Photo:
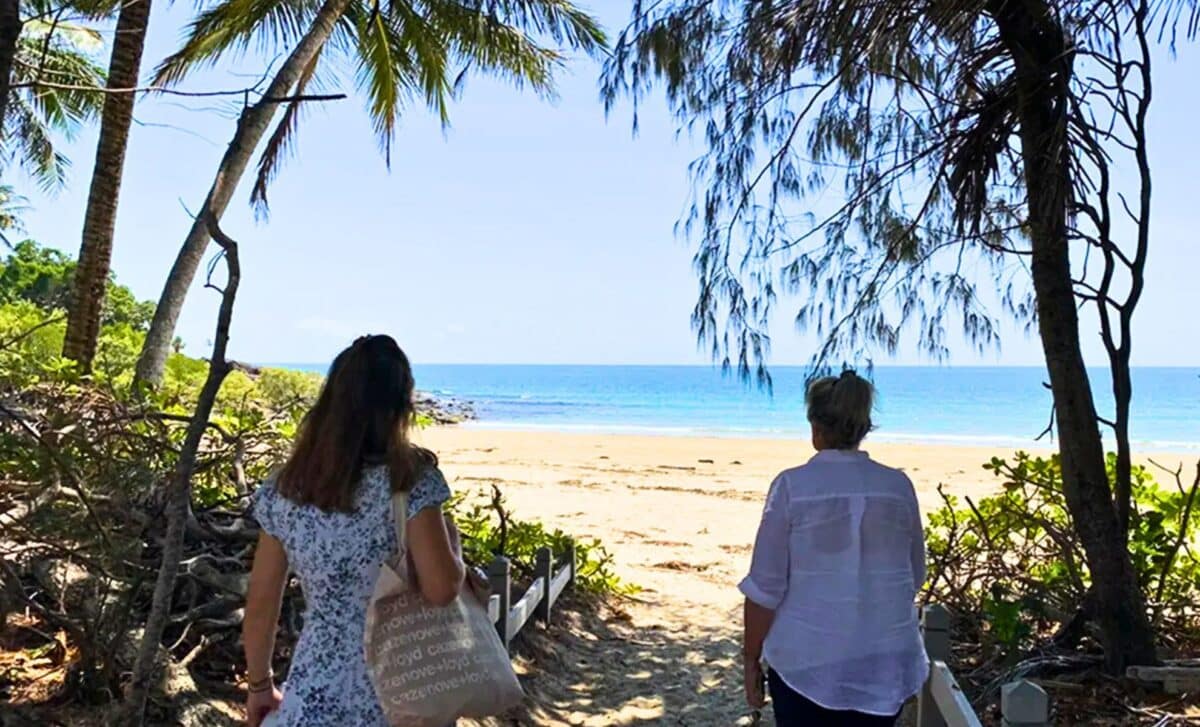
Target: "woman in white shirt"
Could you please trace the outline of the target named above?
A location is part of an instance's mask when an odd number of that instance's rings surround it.
[[[755,710],[764,706],[764,681],[770,690],[777,723],[782,727],[893,726],[904,703],[920,689],[928,675],[928,662],[919,632],[914,598],[925,577],[923,532],[914,488],[905,474],[872,461],[859,446],[872,427],[873,386],[849,370],[840,376],[818,379],[809,385],[806,400],[816,454],[808,463],[781,473],[771,486],[756,540],[750,572],[739,586],[745,597],[744,669],[747,700]]]

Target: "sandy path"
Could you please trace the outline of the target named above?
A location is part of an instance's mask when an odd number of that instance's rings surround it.
[[[542,724],[619,725],[653,723],[691,725],[733,725],[747,715],[740,693],[740,598],[735,585],[744,573],[767,486],[777,472],[804,460],[812,453],[805,443],[782,441],[532,433],[463,429],[434,429],[421,433],[420,440],[437,451],[454,488],[484,494],[492,484],[500,485],[517,517],[537,520],[579,536],[601,538],[614,554],[622,577],[644,588],[636,601],[624,603],[601,624],[578,625],[559,637],[561,662],[553,665],[535,664],[543,705],[535,719]],[[911,472],[925,508],[936,506],[938,482],[953,482],[952,493],[980,493],[990,488],[990,476],[979,467],[991,454],[982,450],[883,445],[875,448],[875,457]]]
[[[741,694],[740,647],[741,597],[735,586],[747,568],[765,492],[775,474],[812,456],[808,443],[792,441],[601,435],[450,428],[422,431],[419,440],[437,451],[453,488],[482,494],[499,484],[516,516],[560,528],[581,538],[599,537],[615,556],[619,575],[643,588],[636,601],[622,602],[599,623],[569,624],[544,646],[555,653],[525,666],[534,674],[539,707],[529,719],[538,724],[599,726],[652,724],[730,726],[748,716]],[[869,448],[876,459],[909,472],[925,512],[940,506],[937,485],[945,483],[948,494],[985,495],[996,486],[981,464],[1003,451],[970,448],[879,444]],[[1158,461],[1171,464],[1183,458],[1164,454]]]

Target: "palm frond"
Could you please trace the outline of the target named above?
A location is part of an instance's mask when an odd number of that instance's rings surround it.
[[[94,91],[105,86],[105,71],[89,53],[79,50],[70,36],[59,37],[57,29],[51,39],[36,34],[24,35],[19,40],[12,75],[14,85],[28,84],[20,90],[50,127],[72,139],[81,123],[98,115],[103,107],[103,95]]]
[[[64,47],[68,47],[85,54],[97,54],[104,50],[104,37],[97,29],[71,22],[64,22],[50,18],[38,18],[26,22],[22,28],[22,38],[42,42],[48,37],[52,37],[54,42]]]
[[[457,4],[483,17],[493,17],[502,24],[534,36],[553,40],[556,44],[593,54],[603,51],[607,45],[606,35],[595,18],[568,0],[471,0]]]
[[[55,146],[52,140],[52,130],[39,114],[27,94],[16,94],[10,98],[5,126],[5,155],[16,159],[27,174],[36,181],[44,192],[51,193],[63,185],[70,162]]]
[[[295,44],[304,33],[320,5],[314,0],[225,0],[199,14],[188,26],[187,36],[181,48],[162,61],[155,72],[155,83],[165,85],[176,84],[197,68],[209,67],[230,50],[244,54],[256,41],[260,50],[269,53],[280,47]]]
[[[601,51],[606,41],[602,30],[592,17],[566,0],[353,0],[318,57],[324,60],[309,67],[297,87],[298,93],[318,81],[321,70],[338,67],[330,59],[350,59],[355,68],[356,84],[366,98],[376,137],[388,162],[400,115],[407,104],[418,100],[436,112],[444,125],[449,123],[449,106],[468,72],[490,73],[548,96],[553,94],[553,73],[564,61],[559,45],[593,54]],[[156,83],[176,83],[198,67],[210,65],[229,52],[244,52],[255,42],[270,53],[298,41],[317,11],[318,0],[219,0],[193,20],[182,47],[157,67]],[[267,190],[292,147],[301,111],[300,103],[288,104],[261,157],[251,200],[261,215],[267,212]]]
[[[499,76],[519,88],[527,85],[540,94],[550,96],[554,94],[553,74],[563,63],[564,57],[558,50],[542,46],[518,25],[508,23],[500,15],[480,10],[452,0],[429,0],[428,7],[438,32],[449,46],[455,58],[474,67],[476,71]]]
[[[304,102],[292,99],[287,105],[282,118],[269,139],[259,160],[255,183],[251,195],[251,203],[258,215],[264,219],[269,212],[269,205],[267,196],[269,185],[278,174],[284,160],[294,152],[295,137]],[[315,81],[323,52],[319,51],[303,71],[297,83],[295,95],[303,95],[308,87]]]
[[[400,113],[406,103],[417,96],[438,113],[443,123],[448,123],[448,103],[451,87],[448,77],[448,52],[436,27],[424,16],[407,3],[392,3],[385,10],[376,3],[355,3],[348,16],[354,26],[358,60],[357,85],[367,98],[369,113],[382,150],[389,164],[391,145]]]
[[[105,70],[95,61],[94,52],[101,49],[93,43],[96,37],[90,30],[67,24],[35,21],[28,23],[18,42],[11,75],[14,88],[3,124],[4,136],[3,157],[17,161],[45,191],[54,191],[64,183],[69,161],[55,146],[54,137],[73,138],[84,122],[99,115],[103,105],[103,94],[95,92],[105,86]]]

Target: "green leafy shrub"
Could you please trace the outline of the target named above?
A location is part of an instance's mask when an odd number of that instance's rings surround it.
[[[558,558],[574,546],[576,561],[576,587],[586,593],[599,596],[628,595],[639,591],[637,587],[624,581],[615,573],[613,557],[598,538],[580,542],[560,529],[548,530],[542,523],[513,519],[507,510],[503,496],[494,488],[491,501],[487,503],[477,500],[469,502],[468,493],[456,492],[447,507],[462,535],[465,561],[484,567],[497,555],[505,555],[521,571],[531,573],[536,554],[541,548],[548,547]]]
[[[1080,607],[1091,583],[1085,556],[1063,496],[1059,456],[1045,458],[1018,451],[1011,460],[995,458],[983,466],[1002,481],[1002,492],[979,501],[943,494],[945,505],[929,516],[926,537],[930,572],[926,596],[962,613],[981,614],[983,622],[982,642],[1007,656],[1032,646],[1032,639],[1068,621]],[[1200,602],[1200,563],[1193,550],[1200,528],[1197,518],[1186,517],[1196,497],[1196,490],[1178,482],[1173,490],[1161,487],[1149,471],[1140,466],[1133,469],[1129,547],[1136,573],[1156,624],[1195,634],[1200,630],[1195,604]],[[1114,479],[1115,455],[1108,456],[1109,481]]]
[[[42,309],[32,302],[24,300],[0,304],[0,385],[19,390],[27,388],[47,377],[57,378],[73,367],[60,356],[66,326],[64,317]]]
[[[29,302],[46,311],[64,311],[68,305],[75,266],[75,262],[62,252],[42,246],[30,239],[16,244],[8,258],[0,262],[0,303]],[[110,280],[107,286],[101,321],[103,326],[127,325],[136,330],[146,332],[154,312],[154,303],[145,301],[139,301],[130,289]]]

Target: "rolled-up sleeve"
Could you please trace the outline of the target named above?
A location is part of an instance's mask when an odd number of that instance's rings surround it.
[[[790,523],[787,488],[782,478],[778,478],[771,486],[756,537],[750,571],[739,585],[739,589],[748,599],[765,608],[775,610],[783,600],[787,591],[790,566],[789,539]]]

